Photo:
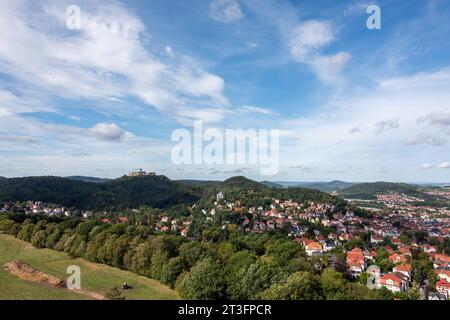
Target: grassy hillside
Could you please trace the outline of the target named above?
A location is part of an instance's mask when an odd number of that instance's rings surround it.
[[[122,296],[128,299],[146,300],[159,299],[178,299],[176,292],[156,281],[130,272],[110,267],[105,265],[95,264],[82,259],[70,259],[66,254],[52,250],[34,248],[30,244],[9,236],[0,234],[0,300],[11,299],[19,300],[24,299],[55,300],[66,299],[88,299],[88,297],[71,291],[47,286],[22,280],[11,275],[2,269],[4,264],[13,260],[19,260],[26,263],[39,270],[49,273],[62,279],[67,279],[66,268],[70,265],[78,265],[81,269],[81,283],[82,289],[104,295],[114,287],[119,287],[125,282],[133,286],[132,290],[124,291]]]

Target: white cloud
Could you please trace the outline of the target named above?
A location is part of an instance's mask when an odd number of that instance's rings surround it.
[[[0,143],[4,142],[21,143],[36,143],[36,141],[34,138],[27,136],[8,135],[0,135]]]
[[[237,21],[245,17],[238,2],[234,0],[213,0],[210,4],[209,12],[209,16],[213,19],[220,22],[227,23]]]
[[[262,21],[271,27],[275,27],[279,32],[281,41],[286,47],[292,59],[299,63],[308,65],[321,81],[328,83],[336,83],[341,78],[341,74],[351,57],[350,53],[341,51],[324,54],[324,49],[332,51],[327,48],[336,41],[336,20],[321,20],[315,19],[301,20],[300,15],[297,7],[285,1],[261,0],[247,0],[245,3],[246,7]],[[301,12],[304,16],[309,15]]]
[[[450,162],[442,162],[435,166],[435,165],[427,163],[421,165],[421,168],[424,169],[432,169],[436,167],[436,168],[443,169],[450,169]]]
[[[37,87],[42,91],[64,97],[86,99],[118,99],[134,96],[151,106],[178,119],[180,110],[217,106],[224,107],[228,100],[223,96],[224,82],[219,76],[211,74],[197,67],[195,69],[182,61],[171,60],[171,64],[162,61],[148,50],[149,36],[142,21],[136,16],[128,11],[119,2],[100,3],[82,2],[82,23],[80,31],[71,31],[66,28],[65,4],[46,1],[38,3],[24,0],[20,1],[4,0],[0,13],[0,29],[15,31],[0,33],[0,67],[2,72]],[[195,98],[195,108],[192,102]]]
[[[362,129],[358,127],[353,127],[349,132],[353,134],[354,134],[358,133],[362,131]]]
[[[399,119],[394,119],[390,120],[384,120],[376,123],[374,126],[375,133],[379,135],[380,134],[393,129],[397,129],[400,127],[399,123]]]
[[[192,126],[195,120],[200,120],[205,124],[217,124],[221,122],[226,117],[227,111],[223,109],[217,108],[207,108],[197,109],[188,108],[184,109],[180,109],[177,115],[178,118],[176,118],[177,121],[186,126]]]
[[[289,39],[288,44],[292,56],[296,61],[310,65],[313,70],[322,81],[330,83],[337,80],[351,57],[350,53],[344,52],[339,52],[333,55],[325,55],[321,54],[321,49],[334,41],[334,35],[330,23],[325,21],[309,20],[297,25],[292,32]]]
[[[258,107],[252,106],[248,106],[246,105],[239,108],[238,111],[248,113],[258,113],[268,115],[278,115],[278,113],[277,113],[272,110],[265,108]]]
[[[125,131],[113,123],[109,124],[105,123],[98,123],[93,127],[89,129],[90,133],[95,137],[100,140],[107,141],[119,141],[123,139],[125,135]]]
[[[8,155],[0,157],[0,172],[4,176],[50,175],[72,175],[76,174],[91,175],[97,175],[100,168],[103,176],[116,177],[122,173],[124,174],[134,167],[151,167],[154,171],[157,162],[167,164],[166,154],[170,154],[170,144],[163,140],[138,137],[114,124],[101,123],[87,129],[66,125],[44,122],[28,117],[10,116],[2,119],[0,130],[0,141],[1,149],[10,151]],[[104,143],[109,142],[121,142],[120,149],[113,143]],[[21,153],[15,153],[11,151],[18,151]]]
[[[82,120],[81,117],[73,115],[69,116],[68,118],[74,121],[81,121]]]
[[[434,168],[434,165],[427,163],[425,163],[420,166],[422,169],[430,169]]]
[[[421,133],[421,134],[411,137],[407,138],[406,143],[406,144],[411,145],[428,144],[426,145],[440,146],[445,145],[447,141],[445,138],[438,135],[432,134]]]
[[[222,78],[205,72],[201,70],[194,74],[191,70],[186,69],[179,72],[175,77],[175,79],[181,91],[183,91],[195,97],[200,97],[204,96],[212,98],[216,103],[221,104],[226,104],[228,103],[227,99],[223,96],[223,91],[225,84]]]
[[[0,118],[14,115],[23,113],[40,112],[50,112],[54,111],[54,108],[43,104],[37,100],[32,98],[28,97],[19,96],[11,92],[0,88]]]
[[[353,15],[365,15],[366,13],[367,8],[371,5],[375,4],[379,5],[380,4],[376,1],[370,0],[372,1],[363,1],[359,0],[357,1],[349,4],[347,8],[345,10],[343,16],[345,17]]]
[[[82,12],[82,28],[78,31],[69,31],[65,25],[66,3],[52,1],[4,0],[0,13],[0,28],[13,31],[0,33],[0,71],[22,85],[15,87],[15,93],[1,89],[4,80],[0,80],[0,143],[6,151],[17,150],[23,152],[19,155],[12,154],[0,160],[3,175],[58,174],[93,174],[100,168],[110,172],[126,172],[133,167],[142,167],[149,164],[149,157],[166,165],[168,160],[163,157],[170,153],[170,145],[167,141],[137,137],[113,123],[99,123],[88,129],[38,119],[25,114],[43,111],[62,115],[69,119],[80,120],[64,110],[64,105],[52,107],[48,102],[58,98],[80,100],[96,107],[100,113],[123,115],[133,111],[121,110],[109,103],[124,101],[130,98],[136,98],[182,124],[191,125],[194,120],[202,119],[205,123],[222,121],[227,113],[228,100],[223,93],[225,83],[222,78],[206,71],[193,59],[179,54],[180,58],[156,55],[148,33],[140,19],[116,1],[105,4],[99,2],[79,1]],[[70,157],[74,154],[91,154],[75,162]],[[119,153],[116,146],[106,142],[121,142]],[[15,163],[14,169],[7,165],[11,160]],[[165,53],[173,55],[173,51],[167,48]],[[123,161],[123,154],[127,154],[127,160]]]
[[[427,123],[431,125],[446,127],[450,126],[450,113],[446,112],[440,112],[438,113],[431,113],[418,119],[418,122],[422,122]]]
[[[290,51],[293,58],[302,63],[309,63],[312,58],[318,54],[318,50],[332,42],[334,37],[329,23],[315,20],[310,20],[298,25],[293,31],[289,43]]]
[[[364,164],[364,176],[366,180],[383,179],[403,181],[413,178],[439,181],[443,178],[434,171],[419,171],[417,164],[411,163],[411,159],[425,163],[438,163],[446,147],[448,133],[440,125],[430,126],[416,120],[425,115],[446,113],[450,97],[449,83],[440,69],[439,76],[424,73],[421,77],[422,85],[418,83],[412,87],[406,84],[411,83],[411,79],[407,77],[402,78],[405,83],[396,80],[396,89],[381,84],[392,83],[391,79],[383,79],[371,88],[352,90],[332,97],[323,108],[312,115],[297,119],[288,118],[280,119],[279,127],[294,129],[296,133],[283,138],[280,142],[281,165],[295,165],[300,159],[305,163],[312,163],[320,167],[311,178],[320,179],[322,173],[327,180],[330,176],[325,174],[330,169],[330,158],[333,165],[360,167]],[[375,169],[381,166],[388,168],[392,172],[384,176],[377,173]],[[348,179],[344,173],[334,177],[338,179]],[[410,77],[417,79],[417,74]]]
[[[393,91],[397,90],[416,89],[437,90],[441,90],[448,87],[446,86],[450,80],[450,72],[449,68],[445,68],[435,72],[420,72],[409,76],[397,77],[383,80],[379,83],[380,88],[384,88]]]
[[[318,56],[312,60],[311,64],[313,69],[317,75],[322,81],[330,83],[335,81],[339,78],[343,71],[347,63],[351,58],[350,54],[346,52],[340,52],[336,54],[329,56]]]
[[[165,52],[170,56],[173,57],[173,50],[170,46],[166,46],[165,48]]]
[[[450,169],[450,162],[444,162],[440,163],[437,167],[443,169]]]
[[[309,173],[310,173],[318,169],[317,167],[309,166],[301,164],[297,164],[299,165],[294,165],[290,166],[290,169],[294,169],[302,171]]]

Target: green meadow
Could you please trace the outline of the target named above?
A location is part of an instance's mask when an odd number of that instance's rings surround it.
[[[130,290],[120,290],[121,296],[127,300],[157,300],[178,299],[177,293],[159,282],[133,273],[108,266],[89,262],[83,259],[72,259],[64,253],[47,249],[38,249],[25,242],[10,236],[0,234],[0,300],[21,300],[25,299],[44,300],[64,300],[69,299],[73,300],[90,299],[90,297],[70,290],[52,287],[42,284],[25,281],[10,274],[4,270],[3,265],[13,260],[18,260],[30,265],[35,269],[45,272],[63,279],[67,279],[66,271],[68,266],[73,265],[79,266],[81,271],[81,289],[106,296],[114,287],[120,288],[125,281],[134,288]]]

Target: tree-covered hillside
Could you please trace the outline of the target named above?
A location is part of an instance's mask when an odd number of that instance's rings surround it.
[[[390,192],[396,192],[405,193],[413,195],[419,195],[418,189],[416,186],[409,184],[401,183],[379,182],[375,182],[373,183],[361,183],[342,189],[338,191],[339,195],[348,198],[369,199],[373,199],[376,194]]]
[[[299,202],[312,201],[336,204],[343,208],[345,202],[328,194],[316,190],[300,188],[281,188],[269,187],[261,183],[240,176],[231,178],[221,182],[209,181],[205,182],[173,181],[164,176],[146,177],[124,177],[99,183],[87,182],[66,178],[47,176],[45,177],[37,177],[15,178],[0,180],[0,201],[41,201],[84,210],[120,210],[126,208],[137,208],[141,206],[146,206],[164,209],[180,205],[191,205],[196,202],[207,207],[215,201],[217,192],[223,191],[228,201],[234,201],[239,200],[243,203],[252,204],[257,204],[271,198],[292,199]]]
[[[194,189],[173,181],[164,176],[148,177],[124,177],[102,183],[92,183],[58,177],[47,176],[49,177],[37,177],[15,178],[0,181],[0,201],[24,201],[33,200],[59,204],[68,207],[74,207],[81,209],[101,210],[106,209],[121,209],[129,207],[138,207],[142,205],[158,208],[164,208],[183,203],[191,203],[201,198]]]

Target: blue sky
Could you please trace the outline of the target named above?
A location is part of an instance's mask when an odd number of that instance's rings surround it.
[[[338,179],[350,181],[450,182],[450,40],[450,3],[446,1],[332,1],[243,0],[59,1],[3,0],[0,4],[0,109],[0,176],[53,175],[81,175],[117,177],[135,168],[156,171],[172,178],[223,179],[237,174],[260,180],[291,180],[318,181]],[[172,132],[180,128],[190,129],[194,120],[202,120],[206,127],[220,129],[277,129],[281,131],[279,173],[273,176],[261,176],[257,165],[176,165],[171,162]],[[370,30],[366,27],[367,7],[376,3],[381,9],[381,30]],[[80,8],[81,26],[79,30],[68,30],[66,8],[72,4]]]

